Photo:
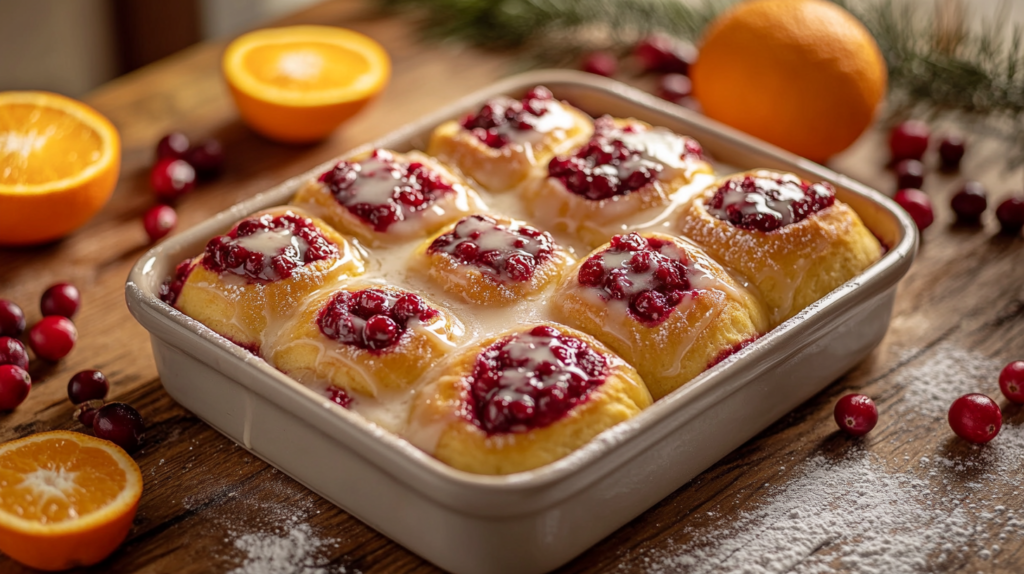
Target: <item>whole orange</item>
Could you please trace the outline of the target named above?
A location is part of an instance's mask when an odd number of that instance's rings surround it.
[[[870,124],[886,91],[887,70],[878,45],[865,27],[847,11],[827,0],[755,0],[739,4],[721,15],[709,26],[703,39],[698,61],[691,70],[694,93],[706,115],[799,155],[821,162],[851,145]]]

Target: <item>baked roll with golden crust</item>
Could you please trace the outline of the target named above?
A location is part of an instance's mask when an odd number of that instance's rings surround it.
[[[465,215],[482,210],[484,206],[478,195],[459,177],[433,158],[416,151],[404,154],[378,149],[341,162],[301,188],[291,202],[322,218],[341,232],[351,235],[372,246],[390,244],[428,235]]]
[[[881,257],[883,248],[852,208],[836,199],[834,187],[825,182],[812,184],[792,174],[758,170],[734,175],[721,180],[694,198],[684,209],[678,221],[678,230],[701,244],[711,256],[745,275],[759,290],[770,311],[772,326],[783,322],[861,272]]]
[[[481,474],[508,474],[533,469],[563,458],[605,430],[632,417],[651,404],[651,397],[635,370],[595,339],[562,325],[546,324],[522,327],[482,341],[451,357],[438,378],[420,391],[414,401],[405,437],[417,446],[454,468]]]
[[[529,90],[521,100],[500,96],[488,102],[477,112],[468,115],[460,121],[449,121],[436,128],[430,138],[428,153],[458,168],[488,191],[500,192],[512,189],[523,182],[537,169],[544,166],[554,156],[581,144],[589,138],[593,131],[593,123],[589,116],[565,102],[555,99],[549,90],[541,85]]]
[[[693,245],[668,235],[632,233],[613,237],[610,243],[599,248],[567,274],[552,296],[555,315],[567,324],[592,335],[607,345],[637,369],[656,401],[689,381],[733,351],[747,344],[768,330],[767,314],[761,302],[736,281],[718,264]]]
[[[392,286],[355,283],[319,292],[296,310],[295,315],[264,347],[264,355],[269,363],[295,379],[312,386],[328,385],[343,391],[345,396],[357,403],[363,398],[397,398],[398,394],[409,390],[425,371],[453,349],[464,332],[463,324],[446,310],[414,293]]]
[[[203,254],[179,265],[174,275],[161,291],[161,297],[181,311],[237,344],[257,354],[269,321],[288,317],[303,298],[324,285],[364,273],[365,267],[362,255],[349,241],[323,222],[295,208],[279,207],[260,212],[238,222],[227,234],[210,239]]]
[[[549,233],[537,229],[523,222],[503,217],[480,214],[466,217],[425,242],[417,251],[416,258],[427,265],[430,276],[449,292],[460,296],[467,301],[483,305],[504,305],[535,296],[560,276],[564,269],[576,260],[557,244]]]
[[[547,176],[525,190],[524,199],[528,209],[537,222],[553,232],[576,234],[591,247],[603,243],[630,217],[651,208],[668,206],[670,196],[700,173],[713,174],[711,166],[704,160],[701,146],[696,140],[634,119],[619,119],[604,116],[595,121],[595,131],[591,139],[571,155],[555,157],[548,163]]]

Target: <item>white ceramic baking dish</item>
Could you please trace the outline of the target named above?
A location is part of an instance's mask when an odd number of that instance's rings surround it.
[[[506,476],[477,476],[448,467],[396,436],[333,404],[158,299],[158,287],[177,262],[200,251],[208,239],[227,230],[236,220],[265,207],[286,203],[302,182],[326,169],[333,161],[289,180],[157,245],[139,260],[126,283],[129,310],[149,332],[162,384],[174,399],[227,436],[392,539],[440,567],[458,573],[540,573],[562,565],[675,490],[853,367],[878,344],[888,327],[897,282],[908,270],[916,251],[918,232],[909,217],[885,196],[850,179],[630,87],[596,76],[568,71],[540,71],[515,76],[466,97],[373,143],[400,151],[423,146],[431,129],[499,94],[521,94],[538,83],[590,113],[634,117],[695,137],[716,160],[741,169],[764,167],[794,172],[808,179],[830,181],[889,249],[881,261],[754,343],[649,408],[634,419],[610,429],[568,457],[533,471]]]

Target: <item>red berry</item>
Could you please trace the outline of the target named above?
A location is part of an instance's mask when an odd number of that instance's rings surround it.
[[[220,174],[223,168],[224,162],[224,153],[222,145],[218,140],[210,138],[205,140],[194,146],[189,150],[186,159],[201,177],[211,178]]]
[[[951,428],[958,436],[972,443],[987,443],[999,433],[1002,423],[1002,415],[998,406],[990,397],[976,392],[959,397],[951,406],[948,415],[948,420]]]
[[[153,167],[150,174],[150,181],[154,192],[160,200],[169,202],[176,200],[193,189],[195,185],[196,174],[194,168],[184,160],[169,158],[165,158],[157,162]]]
[[[582,62],[581,69],[586,72],[608,77],[613,76],[617,70],[617,60],[612,54],[605,52],[594,52],[587,55]]]
[[[1011,197],[1002,202],[998,207],[996,212],[997,218],[1000,222],[1003,233],[1012,235],[1020,232],[1024,227],[1024,197]]]
[[[999,382],[1000,388],[1006,398],[1012,402],[1019,404],[1024,404],[1024,361],[1014,361],[1005,366],[1001,372],[999,378]]]
[[[168,159],[184,159],[190,147],[190,143],[188,137],[182,133],[178,132],[171,132],[163,137],[158,143],[156,149],[156,156],[157,160]]]
[[[389,347],[397,338],[399,334],[399,328],[396,322],[386,315],[379,314],[371,317],[366,323],[364,333],[370,347],[376,349]]]
[[[954,195],[951,201],[951,207],[957,215],[958,219],[961,223],[974,224],[978,223],[981,216],[987,208],[987,195],[983,186],[980,182],[974,181],[966,181],[959,192]]]
[[[38,357],[51,361],[58,361],[67,355],[72,349],[77,339],[78,334],[75,325],[68,318],[61,316],[47,316],[34,325],[29,333],[29,343],[32,349]]]
[[[891,133],[889,142],[893,161],[899,161],[905,159],[912,159],[921,160],[927,148],[930,132],[928,125],[920,121],[910,120],[897,125]]]
[[[5,364],[17,365],[23,369],[27,369],[29,365],[29,358],[26,350],[23,344],[19,340],[9,337],[0,337],[0,365]]]
[[[73,417],[86,427],[92,428],[94,424],[95,418],[98,410],[104,406],[103,400],[92,400],[87,402],[80,404],[74,413]]]
[[[696,61],[698,54],[697,50],[691,43],[673,38],[663,34],[652,34],[639,42],[634,49],[633,54],[645,71],[652,71],[670,73],[687,74],[691,65]]]
[[[657,95],[663,99],[676,103],[691,95],[692,91],[692,84],[690,79],[686,76],[681,74],[672,73],[663,75],[659,82]]]
[[[151,242],[155,242],[164,237],[177,226],[177,215],[175,210],[171,207],[167,205],[158,205],[149,209],[143,216],[143,224],[147,234],[149,235]]]
[[[897,177],[897,189],[905,189],[910,188],[919,189],[923,186],[925,167],[920,161],[913,159],[906,159],[899,162],[896,166],[895,170]]]
[[[105,399],[110,387],[109,382],[102,372],[95,370],[84,370],[74,375],[70,380],[68,384],[67,390],[70,401],[74,404],[80,404],[88,401]]]
[[[869,397],[859,394],[850,394],[841,398],[836,404],[834,410],[834,418],[840,429],[853,436],[862,436],[874,428],[878,419],[878,412],[875,404]]]
[[[0,410],[12,410],[21,404],[28,395],[31,388],[31,377],[24,369],[19,366],[11,364],[0,365]]]
[[[5,336],[16,337],[21,335],[24,331],[26,325],[24,313],[18,305],[8,300],[0,299],[0,336]]]
[[[944,137],[940,143],[939,152],[943,169],[952,170],[958,169],[962,158],[965,152],[965,145],[964,140],[960,135],[952,134]]]
[[[915,222],[919,230],[924,230],[934,222],[934,214],[930,199],[926,194],[919,190],[910,188],[912,189],[901,189],[895,194],[894,199],[904,210],[908,212]]]
[[[92,425],[95,435],[99,438],[113,442],[126,451],[131,452],[137,449],[142,439],[144,428],[143,419],[136,409],[124,403],[115,402],[105,405],[96,412]]]
[[[57,315],[72,318],[80,306],[81,300],[80,294],[77,288],[68,283],[59,283],[52,286],[45,291],[41,298],[40,308],[43,316]]]

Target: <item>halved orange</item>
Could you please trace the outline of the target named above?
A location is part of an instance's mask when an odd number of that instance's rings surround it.
[[[33,568],[52,571],[96,564],[113,552],[125,539],[133,521],[142,491],[143,480],[138,466],[126,452],[111,442],[71,431],[54,431],[36,434],[0,445],[0,550],[15,560]]]
[[[120,138],[116,129],[104,116],[81,102],[52,93],[27,91],[0,92],[0,245],[19,245],[36,244],[61,238],[85,223],[104,206],[116,186],[120,164]]]
[[[295,26],[259,30],[240,36],[228,46],[222,61],[223,72],[242,118],[253,130],[271,139],[287,143],[307,143],[323,139],[345,120],[359,111],[384,88],[390,78],[390,59],[382,46],[369,37],[347,29],[325,26]]]

